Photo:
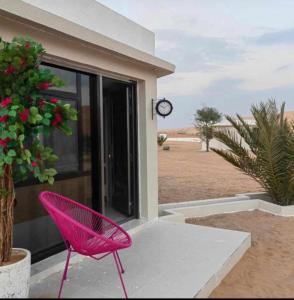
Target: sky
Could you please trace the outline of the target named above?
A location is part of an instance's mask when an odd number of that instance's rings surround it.
[[[156,56],[168,61],[176,65],[176,73],[158,80],[158,98],[165,97],[172,101],[174,108],[172,115],[164,119],[158,118],[159,129],[189,127],[193,125],[194,115],[197,109],[207,106],[215,107],[224,115],[233,115],[238,113],[244,116],[250,115],[250,105],[274,98],[278,104],[286,101],[286,111],[294,110],[294,0],[98,0],[103,4],[154,32],[156,36]]]

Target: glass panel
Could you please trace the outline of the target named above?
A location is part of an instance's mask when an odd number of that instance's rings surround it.
[[[50,69],[54,75],[55,75],[62,79],[64,83],[64,86],[59,88],[54,87],[49,89],[53,89],[57,91],[70,92],[76,94],[77,92],[77,77],[75,72],[70,71],[57,68],[45,65],[42,65],[41,68],[46,69]]]
[[[57,168],[61,171],[76,170],[80,169],[76,177],[57,181],[52,186],[45,184],[38,184],[16,188],[17,205],[15,209],[14,247],[22,247],[28,249],[35,255],[51,248],[53,248],[62,243],[62,239],[55,225],[42,207],[38,199],[38,194],[44,190],[48,190],[56,192],[91,207],[92,205],[92,186],[91,169],[91,148],[90,133],[91,129],[90,118],[90,93],[89,76],[83,74],[82,79],[82,96],[81,105],[79,109],[79,126],[75,125],[74,135],[70,137],[54,134],[53,138],[53,142],[55,150],[61,156]],[[71,103],[78,103],[78,99],[74,100],[67,100]]]
[[[58,130],[54,130],[53,134],[49,137],[45,137],[45,145],[53,148],[55,153],[59,158],[57,162],[55,167],[59,174],[63,174],[71,172],[79,172],[79,147],[78,126],[81,121],[77,122],[73,122],[72,120],[69,124],[72,130],[73,134],[70,136],[64,136],[64,134]],[[59,98],[66,103],[70,104],[77,109],[77,102],[73,100],[66,100]]]
[[[86,75],[82,75],[81,78],[81,109],[80,116],[82,124],[82,131],[83,141],[82,145],[83,151],[83,171],[91,171],[91,131],[90,116],[91,118],[90,109],[90,77]]]

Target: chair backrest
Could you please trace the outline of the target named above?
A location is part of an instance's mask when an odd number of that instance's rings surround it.
[[[85,255],[91,255],[111,251],[116,248],[122,236],[126,234],[118,225],[106,217],[81,204],[61,195],[51,192],[46,191],[39,194],[39,198],[44,207],[52,218],[59,229],[66,243],[67,242],[78,252]]]

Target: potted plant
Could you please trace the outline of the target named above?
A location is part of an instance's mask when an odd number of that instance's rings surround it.
[[[60,130],[66,135],[71,135],[71,130],[67,121],[77,120],[77,112],[69,104],[65,104],[58,99],[45,96],[41,92],[52,87],[62,87],[62,81],[48,70],[40,67],[41,59],[45,51],[42,45],[28,38],[17,37],[8,43],[0,39],[0,298],[15,297],[27,297],[29,290],[30,266],[30,252],[23,249],[13,249],[13,231],[15,198],[14,183],[25,179],[31,173],[39,182],[53,184],[55,175],[54,162],[58,159],[51,148],[45,147],[42,142],[42,136],[49,135],[55,130]]]

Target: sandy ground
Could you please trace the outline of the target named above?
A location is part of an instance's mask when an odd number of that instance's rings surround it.
[[[170,151],[164,151],[159,147],[159,202],[164,203],[188,201],[221,197],[233,196],[237,193],[262,191],[261,187],[253,180],[239,171],[213,152],[208,153],[200,151],[200,144],[185,142],[167,142],[163,145],[170,145]]]
[[[293,232],[294,222],[294,218],[290,218],[280,217],[258,211],[216,215],[204,218],[187,219],[188,223],[249,232],[252,232],[252,246],[246,253],[241,260],[214,291],[210,298],[290,298],[294,297],[294,236]]]
[[[196,135],[198,132],[198,130],[196,128],[192,127],[188,127],[184,128],[174,129],[160,130],[159,133],[163,134],[167,134],[169,138],[170,137],[196,137]]]

